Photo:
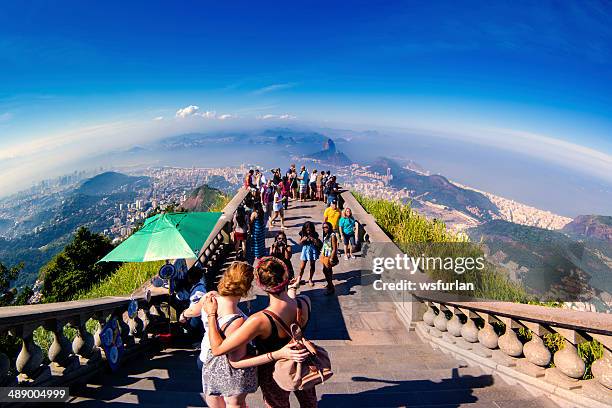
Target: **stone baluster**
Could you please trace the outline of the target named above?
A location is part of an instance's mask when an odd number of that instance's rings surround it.
[[[107,321],[107,319],[110,313],[107,311],[103,311],[95,314],[93,318],[98,322],[98,326],[94,334],[94,344],[100,351],[101,355],[104,355],[104,349],[102,346],[102,342],[100,336],[103,328]]]
[[[45,377],[44,372],[46,372],[50,377],[50,373],[42,365],[44,357],[41,348],[34,342],[33,333],[37,326],[33,325],[24,325],[10,331],[11,335],[22,339],[22,347],[16,359],[16,369],[19,374],[18,379],[19,383],[33,383],[38,379]]]
[[[606,336],[598,334],[590,334],[593,338],[602,344],[603,348],[603,356],[597,360],[592,364],[591,371],[594,377],[601,386],[608,390],[612,390],[612,336]]]
[[[88,318],[86,315],[81,315],[74,319],[73,325],[77,328],[77,334],[74,339],[72,345],[72,352],[88,362],[97,361],[101,356],[100,349],[95,344],[94,336],[87,331],[86,325]]]
[[[142,335],[141,342],[144,341],[148,340],[148,335],[151,331],[152,326],[151,325],[154,318],[151,314],[150,309],[151,308],[145,307],[138,312],[141,313],[141,319],[143,323]]]
[[[474,319],[480,317],[476,313],[468,309],[460,308],[460,309],[467,318],[466,323],[462,326],[461,331],[461,336],[465,342],[470,343],[474,343],[478,342],[478,329],[475,323]]]
[[[498,346],[498,336],[493,327],[491,323],[498,320],[495,317],[487,313],[479,312],[478,313],[484,322],[484,326],[479,330],[478,335],[478,340],[480,344],[489,349],[496,349]]]
[[[424,302],[427,307],[427,309],[423,316],[423,321],[429,326],[434,326],[434,320],[436,316],[434,310],[433,310],[431,302]]]
[[[604,348],[603,352],[603,356],[597,360],[592,364],[591,370],[594,377],[598,382],[600,384],[606,388],[612,391],[612,352],[610,349]]]
[[[130,334],[130,329],[129,325],[125,322],[123,317],[125,310],[124,308],[117,308],[113,313],[113,317],[117,319],[117,322],[120,330],[120,334],[123,342],[126,348],[134,344],[134,338]]]
[[[554,353],[553,360],[555,367],[546,370],[546,377],[552,382],[559,386],[570,389],[575,388],[579,388],[578,380],[584,376],[586,369],[585,363],[578,354],[576,346],[586,340],[577,331],[563,328],[553,327],[553,330],[563,336],[564,340],[564,344],[561,349]]]
[[[441,332],[446,332],[447,330],[447,326],[448,320],[446,317],[445,311],[449,309],[443,304],[439,303],[434,303],[438,310],[438,314],[434,319],[433,324],[434,322],[434,327],[437,329]]]
[[[516,332],[513,330],[522,327],[518,322],[511,318],[507,317],[501,317],[499,318],[505,325],[505,333],[499,337],[498,341],[498,345],[501,351],[507,355],[515,358],[520,357],[523,353],[523,346],[521,342],[518,338]]]
[[[53,341],[48,351],[48,357],[51,362],[51,370],[62,373],[67,371],[71,371],[79,365],[78,361],[72,353],[72,345],[64,334],[63,329],[66,321],[55,319],[45,322],[44,328],[52,332],[53,337]]]
[[[521,324],[531,331],[531,339],[523,345],[523,353],[526,359],[527,360],[519,360],[518,365],[519,370],[534,377],[539,377],[544,376],[546,366],[548,366],[552,358],[552,354],[543,342],[542,337],[551,332],[541,324],[527,321],[519,320]]]
[[[461,332],[463,325],[461,321],[460,315],[462,314],[459,308],[455,307],[449,307],[449,309],[453,314],[451,318],[448,322],[446,327],[449,334],[455,337],[461,337]]]
[[[142,320],[139,315],[140,309],[136,313],[134,317],[128,319],[128,323],[130,336],[134,339],[138,339],[138,343],[143,339],[144,329],[144,324]]]
[[[509,367],[513,367],[517,365],[518,359],[523,353],[523,345],[514,330],[523,327],[513,318],[501,316],[503,317],[497,317],[505,326],[504,334],[499,337],[497,342],[498,344],[499,350],[492,350],[492,357],[498,364]]]

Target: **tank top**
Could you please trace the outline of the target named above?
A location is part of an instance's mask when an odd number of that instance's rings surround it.
[[[210,348],[209,332],[208,327],[208,316],[206,313],[202,313],[201,318],[205,328],[205,333],[202,339],[200,356],[199,357],[202,362],[206,362]],[[225,325],[229,326],[228,324],[241,317],[246,320],[248,318],[244,313],[240,312],[240,314],[232,314],[221,316],[217,318],[218,326],[222,328],[226,329]]]
[[[264,314],[267,318],[271,326],[271,332],[270,336],[264,339],[259,337],[254,340],[257,349],[260,354],[271,352],[278,350],[285,346],[292,339],[289,337],[279,337],[279,330],[275,321],[272,317]],[[306,303],[308,311],[308,319],[301,329],[305,329],[310,318],[311,310],[307,302],[298,296],[296,299],[298,309],[302,310],[302,302]]]
[[[323,256],[330,257],[333,251],[332,238],[333,233],[329,233],[323,240],[323,243],[321,251]]]

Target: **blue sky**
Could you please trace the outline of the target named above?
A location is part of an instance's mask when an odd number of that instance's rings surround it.
[[[137,142],[142,138],[194,128],[178,123],[177,110],[194,104],[201,116],[219,122],[248,125],[248,121],[266,118],[317,123],[338,123],[366,127],[384,126],[461,131],[467,140],[519,150],[526,145],[514,141],[515,134],[534,135],[536,144],[545,140],[553,150],[541,152],[542,157],[557,155],[560,150],[576,150],[578,163],[588,163],[596,156],[598,176],[612,167],[612,8],[607,2],[411,2],[407,1],[295,2],[253,2],[157,1],[54,2],[46,1],[4,2],[0,5],[0,147],[0,159],[9,161],[62,146],[102,138],[109,142]],[[197,126],[214,126],[202,120]]]

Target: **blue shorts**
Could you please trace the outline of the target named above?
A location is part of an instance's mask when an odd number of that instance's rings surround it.
[[[319,257],[319,253],[314,245],[304,245],[301,252],[300,259],[302,261],[314,261],[318,259]]]
[[[352,247],[356,246],[355,245],[355,234],[354,232],[350,234],[344,234],[343,232],[343,239],[344,245],[349,245],[349,241]]]

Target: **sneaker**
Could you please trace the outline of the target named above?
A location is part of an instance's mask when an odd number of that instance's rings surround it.
[[[349,258],[345,253],[344,258],[346,260],[350,259]]]
[[[355,259],[355,256],[351,254],[350,257],[350,259]]]

